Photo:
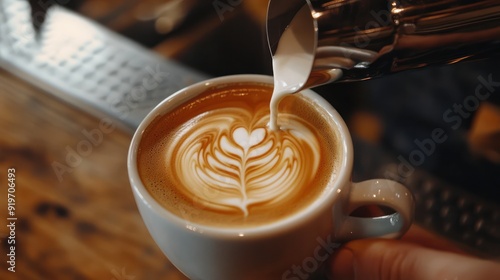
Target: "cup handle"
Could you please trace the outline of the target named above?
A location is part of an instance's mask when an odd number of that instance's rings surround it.
[[[413,196],[409,190],[403,185],[395,181],[384,179],[373,179],[356,183],[352,183],[349,198],[348,204],[346,209],[348,214],[344,216],[343,222],[336,236],[339,241],[345,241],[372,237],[391,238],[398,238],[406,232],[412,223],[414,211],[414,201]],[[361,206],[375,205],[384,206],[394,209],[396,213],[378,217],[369,217],[367,218],[348,215]]]

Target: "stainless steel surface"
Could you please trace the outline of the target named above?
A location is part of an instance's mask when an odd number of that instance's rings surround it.
[[[206,76],[186,67],[160,56],[130,40],[125,38],[59,6],[53,6],[48,10],[45,21],[38,34],[34,29],[30,15],[30,7],[27,1],[1,0],[0,6],[0,66],[5,69],[82,109],[101,117],[111,117],[124,128],[132,131],[152,108],[169,95],[186,86],[206,78]]]
[[[328,76],[327,72],[335,67],[342,68],[344,73],[340,81],[351,81],[368,79],[394,72],[422,67],[434,64],[448,64],[471,59],[498,55],[500,48],[500,0],[473,0],[469,1],[453,0],[424,0],[420,1],[408,0],[397,1],[379,0],[342,0],[338,1],[318,0],[271,0],[269,3],[267,25],[268,39],[271,53],[274,54],[281,36],[293,17],[302,6],[308,5],[311,12],[310,20],[314,22],[316,38],[314,42],[304,42],[306,49],[315,49],[315,59],[311,77]],[[321,84],[323,80],[310,82],[309,87]],[[344,62],[338,65],[337,61]]]

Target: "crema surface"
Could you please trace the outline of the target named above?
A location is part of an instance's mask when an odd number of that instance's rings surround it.
[[[269,130],[269,106],[272,88],[266,85],[242,84],[213,88],[154,120],[143,134],[138,153],[139,173],[144,184],[153,197],[168,210],[184,219],[201,224],[235,227],[269,223],[295,213],[309,204],[321,194],[334,175],[338,151],[335,132],[329,129],[327,117],[314,105],[307,102],[299,95],[291,95],[282,100],[279,109],[279,130]]]

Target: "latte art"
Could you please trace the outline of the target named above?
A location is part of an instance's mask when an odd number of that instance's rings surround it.
[[[205,225],[242,228],[269,224],[299,212],[319,198],[335,176],[340,153],[336,131],[332,130],[328,114],[300,93],[284,97],[279,104],[279,129],[273,130],[269,127],[270,117],[270,101],[273,89],[272,85],[253,83],[223,84],[209,88],[195,97],[181,102],[169,111],[157,116],[142,134],[137,154],[138,170],[142,181],[149,192],[165,209],[187,221]]]
[[[188,123],[189,129],[181,129],[182,133],[176,136],[176,144],[169,147],[165,160],[177,162],[171,171],[180,183],[180,191],[208,209],[227,212],[238,212],[246,216],[251,214],[251,207],[270,207],[275,204],[281,204],[297,198],[302,186],[308,185],[314,177],[318,169],[320,148],[315,136],[303,120],[291,114],[280,115],[280,119],[286,120],[286,125],[279,131],[268,130],[269,114],[236,108],[221,108],[202,115]]]

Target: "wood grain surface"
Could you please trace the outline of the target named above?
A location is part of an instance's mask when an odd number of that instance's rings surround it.
[[[121,131],[105,119],[98,119],[82,112],[60,101],[0,69],[0,200],[0,225],[1,251],[0,279],[114,279],[118,280],[147,279],[187,279],[172,266],[153,241],[141,219],[135,204],[127,176],[126,157],[131,135]],[[10,232],[7,219],[7,172],[8,168],[15,168],[16,183],[15,200],[15,273],[8,271],[7,255],[11,249],[8,243]]]

